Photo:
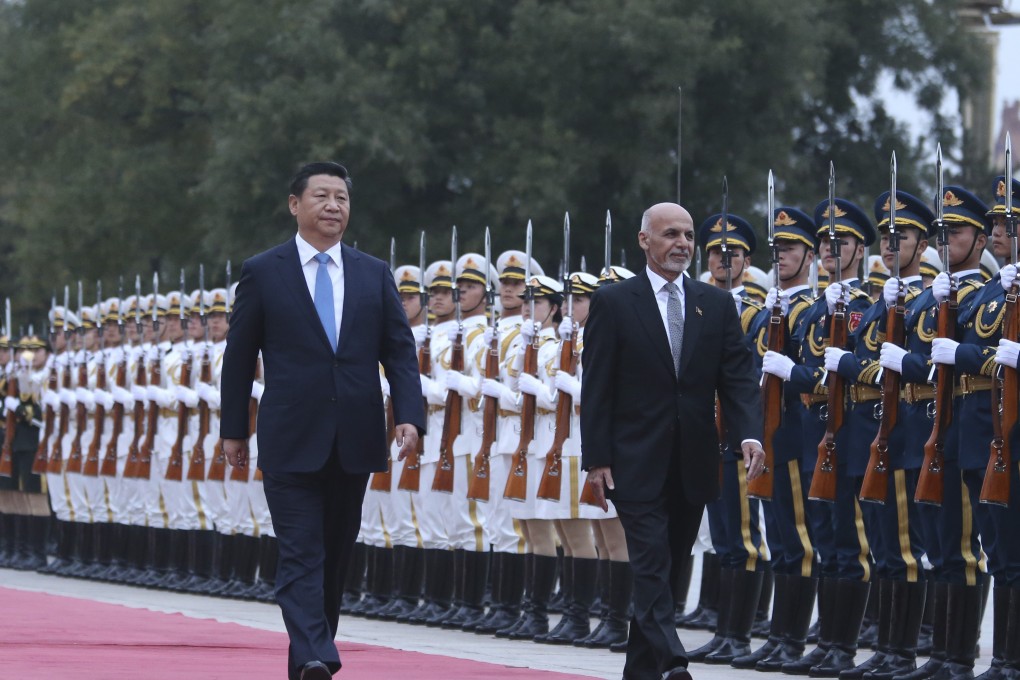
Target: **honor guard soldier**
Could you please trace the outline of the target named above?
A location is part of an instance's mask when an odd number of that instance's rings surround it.
[[[893,675],[913,671],[916,666],[916,647],[928,589],[922,564],[923,546],[914,498],[921,459],[906,457],[907,403],[900,404],[901,392],[896,386],[894,407],[886,410],[883,390],[895,387],[882,382],[880,360],[882,340],[900,342],[888,328],[889,311],[899,305],[909,305],[922,291],[920,263],[933,232],[934,216],[924,202],[908,193],[896,191],[895,230],[890,227],[890,191],[879,196],[873,208],[881,238],[881,259],[870,266],[871,272],[898,272],[899,278],[886,277],[878,300],[867,310],[853,335],[854,352],[827,347],[825,354],[826,370],[840,373],[849,383],[852,404],[847,423],[851,439],[848,449],[848,473],[862,501],[861,510],[874,564],[870,599],[877,601],[880,621],[877,653],[840,677],[861,678],[871,671]],[[876,467],[883,471],[871,481]]]
[[[783,384],[782,415],[780,423],[773,436],[773,500],[762,505],[766,529],[766,537],[774,579],[774,604],[768,641],[754,653],[734,658],[731,664],[738,668],[755,668],[762,671],[779,671],[784,664],[797,661],[803,655],[818,586],[816,558],[807,517],[808,485],[801,477],[802,423],[807,414],[799,389],[788,381]],[[815,265],[815,252],[818,242],[813,218],[797,208],[780,205],[773,212],[773,237],[777,260],[773,272],[780,284],[768,291],[764,307],[755,320],[752,328],[756,351],[770,367],[800,362],[801,346],[792,340],[794,331],[814,302],[809,280]],[[783,357],[771,357],[768,348],[768,325],[777,303],[782,311]]]
[[[916,512],[921,528],[920,535],[925,554],[933,569],[933,645],[928,663],[907,678],[928,678],[953,657],[952,664],[973,665],[984,577],[978,565],[980,549],[972,508],[966,494],[959,463],[959,422],[951,402],[959,382],[947,386],[946,406],[937,406],[938,387],[930,384],[937,371],[932,356],[932,341],[939,336],[939,317],[950,313],[950,298],[954,293],[962,311],[974,301],[971,297],[983,284],[979,261],[987,239],[981,214],[977,224],[955,206],[946,206],[943,195],[944,229],[937,235],[950,273],[942,272],[933,281],[932,286],[912,300],[905,313],[905,346],[901,348],[889,342],[883,342],[879,359],[882,370],[900,372],[904,392],[906,437],[905,467],[919,466]],[[944,491],[940,499],[931,490],[936,485],[925,480],[927,474],[931,481],[941,477]],[[955,324],[946,331],[955,337]],[[946,191],[956,194],[958,188],[946,187]],[[925,449],[935,453],[934,457],[927,456]],[[934,442],[934,446],[925,446],[926,441]],[[970,649],[964,649],[969,638]]]
[[[718,617],[714,636],[707,644],[688,653],[688,660],[727,665],[736,657],[750,654],[750,635],[763,588],[765,565],[760,553],[762,547],[759,529],[759,501],[748,499],[746,476],[742,455],[730,449],[721,451],[722,484],[720,497],[706,506],[713,547],[720,563]],[[753,320],[763,308],[760,302],[746,295],[743,280],[757,241],[752,227],[745,219],[736,215],[711,215],[699,228],[697,240],[704,244],[712,285],[728,290],[733,297],[749,348],[754,347],[750,334]],[[717,413],[724,429],[726,413]]]
[[[799,317],[792,341],[799,346],[800,364],[778,353],[767,353],[763,361],[763,370],[788,380],[802,395],[807,411],[802,421],[802,474],[811,498],[811,482],[822,453],[818,443],[832,436],[836,451],[848,452],[849,431],[845,427],[832,434],[827,423],[829,398],[825,383],[824,351],[830,344],[831,321],[835,312],[842,307],[848,333],[855,330],[870,302],[857,277],[866,247],[875,240],[875,230],[866,214],[856,205],[846,200],[833,198],[822,202],[815,208],[814,215],[822,265],[830,281],[823,294]],[[821,576],[819,603],[819,647],[799,660],[782,666],[784,672],[796,674],[810,673],[820,677],[834,677],[851,667],[868,598],[870,571],[867,541],[858,520],[860,513],[854,489],[846,473],[847,455],[837,457],[828,474],[837,476],[836,497],[823,501],[813,501],[809,513],[812,541],[820,560]],[[830,210],[836,237],[830,238]],[[846,395],[834,395],[833,400],[843,400]]]

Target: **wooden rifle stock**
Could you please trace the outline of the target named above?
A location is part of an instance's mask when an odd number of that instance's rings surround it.
[[[179,402],[177,412],[177,436],[174,444],[171,449],[171,454],[169,459],[165,479],[172,481],[183,481],[183,447],[188,428],[189,409],[185,403]],[[190,352],[186,357],[182,357],[179,385],[190,386],[191,364]]]
[[[210,422],[210,410],[207,402],[203,399],[199,399],[198,405],[199,425],[188,467],[187,476],[188,481],[204,481],[206,477],[205,462],[205,451],[204,444],[209,432]],[[211,384],[211,365],[208,345],[206,345],[202,359],[199,378],[202,383]]]
[[[518,445],[512,458],[510,470],[504,491],[504,498],[511,500],[522,501],[526,500],[527,486],[527,454],[534,437],[536,410],[536,396],[525,393],[522,398],[521,421],[521,433]],[[537,377],[537,368],[538,340],[536,335],[534,340],[525,347],[523,371]]]
[[[433,481],[432,490],[436,492],[453,493],[454,457],[454,444],[460,433],[462,422],[463,397],[458,391],[450,389],[447,394],[444,415],[444,422],[438,463]],[[464,371],[464,353],[462,332],[459,328],[452,345],[450,370],[460,372]]]
[[[990,446],[990,453],[979,498],[980,502],[1006,507],[1009,503],[1011,466],[1011,434],[1018,418],[1018,397],[1020,397],[1020,382],[1016,368],[1003,365],[1001,395],[997,379],[993,378],[991,413],[993,424],[994,436]],[[1015,281],[1005,297],[1002,337],[1015,342],[1020,334],[1020,321],[1017,316],[1019,309],[1017,303],[1018,285]]]
[[[780,377],[767,373],[763,373],[762,391],[764,435],[763,448],[765,455],[762,474],[758,477],[747,482],[747,497],[763,500],[771,500],[773,496],[775,455],[774,438],[776,432],[781,425],[783,412],[783,381]],[[771,310],[768,329],[767,346],[770,351],[781,353],[785,352],[785,319],[781,304],[778,300]]]
[[[498,408],[498,398],[485,395],[483,410],[483,427],[480,448],[474,459],[473,473],[468,487],[467,498],[471,500],[486,502],[490,501],[491,450],[496,441]],[[494,332],[486,354],[485,379],[497,380],[499,376],[499,341],[498,334]]]
[[[86,428],[87,422],[87,416],[85,404],[77,403],[75,419],[76,427],[76,431],[71,443],[70,453],[69,453],[66,471],[72,473],[82,473],[82,457],[81,440],[83,432]],[[87,387],[87,359],[83,354],[83,359],[78,368],[78,386]]]
[[[134,428],[133,435],[129,445],[126,465],[123,474],[124,478],[140,478],[140,470],[139,465],[140,461],[139,454],[140,444],[145,424],[145,400],[136,400],[133,408],[132,417]],[[145,352],[141,351],[138,357],[135,375],[134,384],[139,387],[146,386]]]
[[[111,438],[107,446],[100,471],[101,476],[115,477],[117,470],[117,454],[118,442],[123,431],[123,421],[125,413],[124,405],[118,402],[113,406],[112,419],[113,430]],[[127,363],[127,350],[125,346],[122,360],[118,365],[118,370],[116,380],[116,386],[122,389],[126,387]]]
[[[94,435],[90,443],[82,470],[82,474],[86,476],[97,476],[99,472],[99,451],[102,437],[105,427],[106,410],[104,406],[96,401],[93,414]],[[105,358],[101,351],[97,356],[96,390],[107,390],[107,384]]]
[[[151,461],[155,443],[155,439],[158,429],[159,405],[155,400],[149,400],[147,407],[145,429],[145,435],[139,450],[137,472],[136,477],[142,479],[149,479],[151,474]],[[152,364],[149,376],[149,385],[159,387],[161,383],[161,360],[159,356],[157,346],[157,355]]]
[[[387,470],[383,472],[377,472],[372,474],[370,485],[371,490],[383,492],[390,492],[392,481],[392,458],[390,452],[395,436],[395,427],[392,400],[387,397],[386,410],[387,448]]]
[[[406,456],[398,484],[398,489],[417,493],[420,489],[420,472],[421,458],[424,448],[424,437],[419,437],[416,450]],[[431,372],[431,360],[430,337],[426,337],[419,353],[419,374],[428,376]],[[428,401],[423,399],[425,413],[428,413]]]
[[[931,434],[924,447],[924,458],[920,471],[915,494],[915,502],[936,505],[941,505],[943,500],[944,480],[944,451],[946,434],[952,422],[955,375],[955,367],[950,364],[937,364],[937,385],[934,405],[935,409],[935,418]],[[958,304],[955,290],[951,290],[950,297],[939,305],[938,314],[938,338],[953,338],[955,331]]]
[[[845,380],[834,371],[829,373],[827,381],[828,397],[826,415],[826,431],[818,446],[818,455],[812,480],[809,490],[809,499],[835,503],[838,459],[835,438],[843,423],[845,406]],[[847,343],[847,324],[845,304],[840,299],[832,316],[830,328],[830,347],[845,348]]]
[[[17,421],[16,411],[12,411],[8,409],[5,415],[5,430],[2,448],[2,452],[0,452],[0,477],[11,477],[13,464],[13,442]],[[18,398],[19,394],[18,381],[14,375],[7,375],[6,396],[9,397]]]
[[[48,459],[50,444],[55,426],[56,414],[52,406],[48,404],[45,409],[44,424],[44,433],[36,452],[33,462],[32,473],[38,475],[46,474],[48,467]],[[58,382],[56,366],[52,364],[49,376],[47,388],[49,392],[55,393],[58,388]]]
[[[66,404],[61,403],[58,422],[57,435],[52,445],[46,471],[48,473],[61,474],[63,466],[63,457],[62,442],[69,429],[70,409]],[[71,380],[70,369],[70,358],[68,355],[68,362],[64,367],[62,378],[62,389],[70,389]]]
[[[898,411],[900,396],[901,375],[895,371],[888,370],[883,372],[881,392],[881,417],[879,429],[870,447],[870,456],[859,496],[859,500],[885,504],[888,494],[889,466],[888,443],[890,436],[898,421]],[[905,300],[902,289],[897,297],[896,304],[887,310],[887,340],[902,348],[904,341]]]
[[[256,434],[258,406],[259,402],[256,398],[251,397],[249,403],[249,438]],[[238,482],[249,482],[248,467],[233,466],[230,475],[230,480]]]
[[[569,394],[561,390],[558,396],[554,440],[547,454],[544,468],[537,492],[538,498],[559,502],[561,494],[562,454],[563,447],[570,434],[570,424],[573,406],[573,397]],[[573,333],[561,343],[559,370],[574,376],[576,370],[575,337]]]

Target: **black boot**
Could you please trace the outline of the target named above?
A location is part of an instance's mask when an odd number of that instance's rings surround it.
[[[464,551],[463,560],[463,580],[461,590],[460,605],[456,612],[442,623],[442,627],[448,629],[462,629],[467,625],[471,625],[482,619],[485,613],[483,602],[488,579],[489,559],[489,552]]]
[[[446,581],[447,593],[444,599],[443,606],[436,608],[434,614],[425,620],[425,625],[431,627],[439,627],[459,609],[463,591],[463,577],[465,566],[464,555],[465,551],[461,549],[446,551],[449,555],[441,559],[448,560],[449,568]]]
[[[948,584],[946,616],[947,624],[946,649],[946,661],[932,676],[932,680],[972,680],[978,638],[980,633],[981,613],[984,596],[982,586],[968,586],[960,584]]]
[[[154,587],[164,579],[169,568],[170,556],[171,529],[148,527],[146,531],[146,559],[148,567],[140,577],[137,585],[149,588]]]
[[[769,618],[769,612],[773,597],[774,585],[774,575],[770,565],[766,561],[764,572],[764,576],[759,603],[751,633],[753,637],[765,639],[769,637],[771,632],[771,626]]]
[[[674,581],[673,592],[675,604],[675,621],[678,626],[685,617],[685,613],[692,576],[694,556],[690,555],[674,568],[676,573]]]
[[[880,578],[874,581],[870,595],[868,609],[875,608],[878,624],[876,644],[877,651],[855,667],[844,671],[839,674],[840,680],[859,680],[871,671],[886,669],[886,662],[890,652],[890,643],[894,612],[893,590],[894,582],[884,578]],[[863,642],[859,641],[858,646],[863,648]]]
[[[767,656],[756,663],[755,669],[759,671],[782,671],[784,665],[797,662],[802,658],[805,649],[807,632],[811,621],[819,586],[819,579],[787,574],[784,580],[783,587],[784,599],[789,598],[782,615],[781,637],[775,647]],[[779,604],[779,590],[775,601]]]
[[[233,566],[234,536],[223,534],[214,530],[207,531],[210,537],[207,541],[211,549],[205,553],[205,562],[201,573],[205,577],[203,582],[196,584],[192,592],[205,595],[220,594],[230,579]]]
[[[926,604],[922,619],[921,628],[918,641],[917,652],[919,656],[930,656],[932,649],[932,643],[934,612],[935,596],[934,591],[936,582],[931,570],[925,571],[926,595]]]
[[[47,565],[47,547],[49,535],[50,523],[48,516],[28,516],[27,521],[27,553],[26,558],[21,567],[27,570],[38,570]]]
[[[888,680],[916,669],[916,646],[927,594],[927,584],[922,582],[893,581],[892,586],[890,635],[888,645],[888,652],[882,667],[866,673],[864,677],[868,680]]]
[[[29,529],[28,524],[29,515],[13,515],[14,540],[13,547],[13,553],[7,564],[8,568],[19,570],[26,570],[25,564],[29,555],[28,542]]]
[[[838,677],[841,672],[853,669],[863,619],[869,598],[871,583],[849,579],[837,579],[836,600],[834,613],[835,619],[832,629],[832,644],[822,661],[809,669],[809,677]]]
[[[1004,676],[1006,639],[1007,635],[1009,606],[1010,602],[1010,591],[1007,586],[999,584],[997,579],[993,589],[993,629],[992,658],[990,667],[981,675],[976,676],[976,680],[1002,680]]]
[[[1004,680],[1020,680],[1020,588],[1009,588],[1010,597],[1008,605],[1008,611],[1003,656],[1005,662],[1002,668]]]
[[[590,611],[591,615],[598,616],[599,622],[591,632],[583,638],[574,641],[573,646],[584,647],[587,641],[598,634],[608,618],[609,614],[609,604],[611,584],[610,561],[606,559],[598,559],[596,598]],[[678,601],[677,612],[683,613],[679,608],[681,606]]]
[[[629,562],[610,561],[610,589],[608,597],[609,606],[607,616],[597,630],[583,642],[583,646],[590,648],[612,648],[613,645],[626,644],[628,636],[628,629],[633,586],[633,581]]]
[[[717,623],[713,637],[705,644],[688,653],[688,662],[702,662],[712,652],[724,644],[726,637],[725,633],[729,628],[729,616],[732,612],[731,605],[736,570],[729,568],[724,568],[719,571],[718,582],[718,595],[717,606],[718,610]]]
[[[731,666],[741,669],[748,669],[755,668],[757,664],[770,656],[780,647],[788,631],[791,607],[795,606],[797,602],[796,594],[792,592],[792,587],[796,582],[797,577],[782,573],[773,575],[774,584],[775,602],[772,611],[769,634],[766,643],[753,652],[735,657],[731,662]]]
[[[355,616],[365,616],[368,612],[373,611],[380,606],[378,591],[379,580],[382,576],[380,560],[383,548],[366,545],[364,549],[365,553],[365,571],[364,584],[362,590],[364,594],[360,601],[350,608],[349,614]]]
[[[534,576],[529,587],[529,594],[530,606],[522,618],[524,623],[509,635],[510,639],[523,640],[532,640],[537,636],[549,631],[548,606],[556,580],[557,558],[552,556],[533,555],[534,566],[533,571]]]
[[[0,568],[8,568],[11,562],[16,557],[16,551],[14,547],[15,532],[11,514],[0,512]]]
[[[234,561],[232,578],[228,587],[223,591],[222,596],[235,599],[253,600],[257,594],[256,574],[259,566],[260,548],[260,539],[254,536],[242,535],[235,535],[234,540]]]
[[[351,614],[351,610],[361,601],[367,561],[367,546],[361,542],[355,542],[350,561],[345,577],[344,590],[341,605],[341,613],[347,615]]]
[[[500,590],[501,573],[504,561],[500,553],[493,552],[488,555],[488,575],[482,603],[483,614],[471,620],[467,621],[461,626],[461,630],[468,632],[477,632],[478,626],[488,626],[492,619],[499,614],[502,607],[502,600]],[[488,611],[484,611],[487,605]]]
[[[56,550],[55,559],[44,565],[39,568],[39,572],[45,574],[53,574],[58,573],[70,563],[71,555],[71,551],[73,547],[73,535],[72,526],[70,522],[61,521],[54,518],[52,525],[56,540]]]
[[[189,577],[189,556],[193,548],[192,532],[188,530],[175,530],[170,530],[169,565],[165,578],[154,587],[177,592]]]
[[[573,597],[573,557],[560,555],[558,559],[558,587],[554,593],[548,610],[562,613],[560,623],[564,622],[569,604]],[[550,634],[557,630],[555,626],[553,629],[542,635],[536,636],[535,641],[542,642]],[[563,600],[562,606],[558,600]],[[553,606],[554,601],[558,606]]]
[[[833,643],[835,619],[838,614],[835,609],[836,593],[838,580],[830,578],[823,578],[818,581],[818,621],[819,639],[816,648],[796,661],[784,663],[780,667],[783,673],[795,675],[807,675],[812,667],[824,659]],[[756,669],[761,670],[763,664],[759,664]]]
[[[720,562],[718,557],[715,553],[704,552],[702,559],[702,570],[699,602],[696,609],[677,623],[678,627],[690,629],[715,630],[717,625],[718,611]]]
[[[453,568],[454,558],[453,551],[442,549],[431,548],[426,550],[425,582],[424,586],[425,596],[421,605],[405,619],[398,618],[399,621],[422,625],[428,620],[440,616],[449,609],[453,590]]]
[[[372,604],[363,608],[363,615],[367,618],[373,619],[378,618],[378,613],[388,606],[393,595],[394,585],[394,557],[393,548],[377,547],[375,551],[375,560],[373,578],[369,585],[369,590]]]
[[[736,657],[749,654],[751,631],[759,606],[764,577],[763,571],[734,570],[730,588],[729,611],[726,617],[726,629],[722,631],[723,637],[722,642],[703,659],[706,664],[730,664]]]
[[[948,594],[948,584],[941,582],[935,582],[931,606],[932,616],[932,647],[928,661],[916,670],[900,675],[893,676],[895,680],[928,680],[945,664],[948,627],[947,616]]]
[[[255,599],[261,602],[270,603],[276,603],[275,587],[277,567],[279,554],[277,538],[263,534],[259,539],[259,560],[257,590]]]
[[[572,583],[572,597],[558,625],[548,635],[535,637],[535,641],[553,644],[572,644],[590,635],[590,614],[589,609],[595,593],[599,566],[599,560],[574,557],[572,561],[573,578]]]
[[[530,598],[531,594],[530,590],[534,579],[535,557],[534,553],[526,553],[523,557],[523,576],[519,612],[519,616],[509,625],[494,632],[496,637],[507,638],[524,624],[528,617],[530,609]]]
[[[878,645],[879,623],[880,619],[878,611],[878,602],[877,597],[869,597],[869,600],[862,624],[862,628],[858,643],[859,649],[871,649],[877,651]],[[874,590],[877,594],[878,589],[876,580]]]
[[[424,571],[423,551],[416,547],[398,545],[393,548],[394,552],[394,576],[395,582],[394,595],[386,608],[378,614],[381,620],[396,620],[400,617],[410,614],[418,605],[421,593]]]
[[[182,582],[175,584],[174,590],[181,592],[191,592],[207,580],[208,574],[204,573],[208,559],[206,549],[210,546],[211,532],[200,529],[187,531],[187,576]]]
[[[522,602],[525,585],[526,563],[530,560],[526,555],[511,553],[496,553],[500,564],[496,592],[496,605],[490,611],[490,615],[474,626],[474,632],[481,634],[492,634],[511,627],[520,619]]]
[[[125,574],[129,568],[128,557],[131,546],[132,535],[129,530],[131,528],[119,523],[108,523],[102,524],[105,544],[105,550],[108,554],[105,558],[106,568],[95,577],[99,579],[117,583],[123,582]]]

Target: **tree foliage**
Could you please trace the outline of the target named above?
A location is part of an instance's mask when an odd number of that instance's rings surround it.
[[[730,207],[764,229],[764,186],[769,167],[777,172],[777,201],[811,208],[825,195],[828,161],[835,160],[839,193],[868,206],[887,185],[886,161],[894,148],[900,156],[901,188],[930,193],[934,141],[959,158],[959,119],[939,114],[944,98],[968,93],[987,71],[973,40],[957,19],[954,0],[579,0],[352,0],[341,2],[206,0],[24,0],[0,3],[0,222],[0,292],[28,298],[18,306],[42,309],[52,290],[70,282],[158,271],[175,279],[176,268],[238,260],[287,238],[294,228],[285,203],[287,179],[302,161],[329,158],[346,163],[354,175],[353,214],[347,241],[381,256],[395,235],[401,260],[416,261],[417,232],[428,230],[430,260],[446,254],[449,227],[457,223],[464,248],[481,249],[484,226],[492,226],[496,249],[523,248],[523,225],[534,219],[538,260],[555,272],[563,212],[572,214],[575,258],[586,253],[590,269],[600,265],[605,212],[615,216],[616,248],[628,247],[633,264],[640,260],[633,233],[645,206],[676,198],[677,86],[683,86],[682,199],[698,221],[719,208],[722,175],[729,177]],[[890,117],[876,88],[884,75],[913,96],[934,122],[915,147],[903,124]]]

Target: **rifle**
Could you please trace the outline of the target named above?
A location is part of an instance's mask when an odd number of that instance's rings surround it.
[[[759,477],[747,482],[747,497],[763,500],[771,500],[773,496],[774,479],[773,470],[775,457],[774,448],[775,433],[781,425],[783,413],[783,380],[777,376],[763,372],[761,389],[763,406],[764,436],[763,447],[765,455],[762,473]],[[779,266],[779,249],[775,237],[774,176],[770,169],[768,179],[767,200],[768,222],[768,241],[771,254],[774,277],[773,285],[778,291],[780,287]],[[767,340],[768,350],[779,353],[785,352],[785,318],[779,296],[770,311]]]
[[[955,375],[955,366],[950,364],[937,364],[937,379],[934,406],[935,420],[931,434],[924,446],[924,456],[915,492],[915,502],[936,505],[941,505],[943,499],[944,481],[943,471],[945,436],[952,422]],[[937,306],[938,323],[937,338],[954,338],[958,307],[956,278],[950,273],[950,290],[948,298]],[[948,236],[948,227],[944,221],[944,207],[941,174],[938,178],[938,195],[936,199],[937,225],[945,270],[950,271]]]
[[[545,465],[537,492],[538,498],[554,501],[559,501],[561,493],[562,460],[563,447],[570,434],[570,428],[573,405],[573,400],[570,394],[560,391],[557,403],[554,439],[546,457]],[[569,336],[561,339],[559,363],[558,371],[564,371],[570,375],[575,375],[577,362],[576,347],[576,324],[572,324]],[[569,213],[564,217],[564,270],[563,274],[564,290],[567,295],[567,316],[573,318],[573,294],[571,289],[570,264],[570,228]]]
[[[611,273],[610,248],[612,227],[610,213],[607,209],[605,233],[605,259],[601,285],[607,284],[612,282]],[[585,479],[579,499],[579,503],[601,508],[595,497],[593,489],[588,479]],[[696,249],[699,259],[699,270],[700,268],[700,249]],[[679,184],[678,186],[678,202],[679,200]],[[700,270],[698,274],[700,277]]]
[[[212,460],[210,464],[205,478],[210,481],[225,481],[227,464],[225,454],[222,447],[222,442],[220,438],[216,436],[213,448]],[[228,260],[226,266],[226,283],[224,300],[225,308],[225,313],[229,320],[230,308],[231,264]],[[208,330],[206,326],[206,352],[209,353]],[[202,269],[200,266],[200,273]],[[206,406],[208,410],[208,404]]]
[[[898,421],[901,375],[895,371],[883,371],[881,390],[881,417],[879,429],[871,445],[869,461],[859,496],[860,500],[884,504],[887,500],[889,471],[888,440]],[[904,342],[905,304],[905,285],[900,280],[895,304],[887,310],[886,340],[902,348]],[[896,157],[893,151],[891,162],[891,180],[889,218],[889,249],[895,254],[892,276],[899,281],[900,277],[900,234],[896,224]],[[937,151],[938,174],[941,179],[942,158],[940,144]],[[941,196],[941,185],[938,192]]]
[[[444,413],[444,420],[439,453],[439,459],[432,486],[434,492],[453,493],[454,457],[454,445],[462,426],[462,414],[463,398],[457,391],[450,389],[447,394]],[[453,269],[452,292],[455,307],[456,329],[451,348],[450,370],[460,372],[464,371],[463,328],[459,295],[456,278],[457,246],[457,231],[454,225],[451,242],[451,261]]]
[[[389,492],[392,487],[392,458],[390,452],[395,436],[395,426],[392,399],[387,396],[386,403],[387,459],[387,469],[382,472],[373,473],[370,482],[370,489],[376,491]],[[391,275],[396,271],[395,256],[395,238],[391,237],[390,250],[390,265]]]
[[[61,474],[63,467],[63,459],[62,442],[69,428],[70,410],[66,404],[61,402],[57,430],[57,435],[53,442],[46,468],[46,473]],[[64,287],[64,325],[61,331],[67,341],[64,350],[67,355],[67,361],[64,366],[61,380],[63,389],[70,389],[71,381],[70,368],[71,344],[68,337],[69,286]]]
[[[179,401],[177,411],[177,436],[169,457],[165,479],[172,481],[182,481],[183,469],[183,447],[188,428],[189,409],[185,403]],[[182,347],[182,356],[179,380],[179,385],[189,386],[191,381],[191,371],[192,355],[190,350],[185,351],[185,347]],[[185,327],[185,289],[184,270],[182,268],[180,287],[181,292],[180,317],[181,326]]]
[[[830,502],[836,502],[837,454],[835,438],[843,423],[845,404],[845,381],[836,371],[828,373],[827,382],[828,397],[826,415],[826,432],[818,446],[818,456],[809,492],[809,499]],[[841,239],[838,238],[835,225],[835,185],[834,164],[830,161],[828,222],[829,245],[835,259],[834,283],[841,283]],[[830,322],[830,346],[844,349],[847,343],[847,324],[844,294],[840,295]]]
[[[72,441],[66,471],[73,473],[82,473],[82,461],[81,438],[86,426],[87,417],[85,405],[77,402],[75,420],[76,431]],[[78,364],[77,387],[87,387],[88,380],[87,363],[87,354],[84,348],[84,342],[82,342],[82,361]],[[79,317],[81,324],[78,329],[79,336],[83,339],[85,334],[83,307],[83,293],[82,282],[78,280],[78,297]]]
[[[105,425],[105,406],[96,401],[93,414],[94,434],[90,444],[82,470],[82,474],[86,476],[97,476],[99,472],[99,449]],[[101,282],[97,281],[96,291],[97,295],[97,332],[99,337],[100,349],[97,356],[96,381],[96,391],[105,391],[107,387],[105,344],[103,326]]]
[[[483,425],[480,448],[474,459],[474,468],[466,495],[469,500],[488,502],[490,498],[491,450],[496,440],[498,409],[498,398],[485,395],[483,410]],[[485,379],[495,380],[499,379],[499,338],[496,329],[495,306],[495,291],[490,278],[491,269],[488,265],[491,261],[491,235],[487,226],[485,235],[486,287],[487,306],[490,311],[489,324],[492,336],[486,353]]]
[[[13,442],[17,421],[17,415],[16,411],[8,409],[5,415],[5,430],[2,448],[0,452],[0,477],[11,477],[13,472]],[[11,360],[5,368],[6,378],[6,396],[15,398],[19,396],[18,382],[14,369],[15,362],[12,349]],[[9,338],[13,338],[11,323],[11,308],[10,299],[6,298],[6,331]]]
[[[139,401],[134,404],[132,418],[134,426],[132,439],[129,443],[126,465],[123,474],[124,478],[134,478],[138,477],[139,451],[139,444],[144,424],[144,404]],[[141,307],[142,301],[140,276],[136,275],[135,287],[136,291],[135,323],[137,333],[140,339],[143,338],[143,328],[141,318]],[[144,387],[146,382],[145,361],[145,353],[142,349],[138,354],[134,382],[135,386]],[[153,302],[155,308],[156,301],[154,297]],[[120,376],[118,376],[118,384],[120,384]]]
[[[199,424],[197,433],[190,458],[187,474],[187,479],[191,481],[202,481],[206,480],[204,443],[209,431],[210,423],[210,410],[207,402],[203,399],[199,399],[198,406]],[[208,384],[212,383],[209,337],[204,301],[204,265],[200,264],[199,275],[200,279],[199,292],[199,315],[204,330],[203,349],[199,379],[201,383]]]
[[[150,401],[147,408],[145,428],[145,437],[140,448],[136,477],[143,479],[149,479],[151,474],[151,459],[158,427],[159,405],[154,401]],[[154,358],[150,371],[148,384],[157,387],[161,385],[161,360],[159,346],[158,295],[159,281],[158,273],[153,274],[153,304],[152,313]],[[144,366],[144,356],[139,361]],[[136,435],[138,430],[136,425]]]
[[[504,498],[517,501],[524,501],[527,497],[527,452],[534,438],[536,407],[536,396],[524,393],[522,398],[520,439],[512,459],[510,472],[504,490]],[[525,302],[529,304],[530,310],[529,318],[525,323],[535,323],[534,302],[534,288],[531,277],[532,225],[529,219],[526,236],[526,275]],[[537,376],[538,335],[536,332],[531,342],[524,347],[523,372]]]
[[[100,474],[104,476],[115,477],[117,469],[117,455],[118,443],[123,430],[123,424],[125,409],[122,403],[116,402],[113,408],[112,420],[113,424],[113,430],[111,438],[108,443],[101,469]],[[116,386],[122,389],[126,388],[127,368],[127,347],[122,341],[122,351],[121,360],[117,366]],[[123,299],[123,281],[121,278],[118,290],[118,322],[121,338],[124,339],[124,324],[122,311]],[[140,297],[136,297],[136,311],[141,301]]]
[[[33,460],[32,473],[38,475],[42,475],[46,473],[48,465],[48,452],[56,418],[54,408],[48,404],[45,409],[43,436],[38,446]],[[53,361],[48,378],[47,389],[50,393],[54,393],[58,388],[58,381],[55,363]],[[55,324],[50,322],[49,336],[52,344],[55,338]],[[51,301],[52,316],[55,318],[56,301],[55,294]],[[66,311],[65,313],[65,325],[66,323]]]
[[[1020,384],[1016,367],[1001,366],[1002,377],[1001,400],[998,391],[998,380],[993,379],[992,404],[992,416],[994,436],[979,499],[983,503],[1008,506],[1010,493],[1011,447],[1011,433],[1018,420],[1018,398],[1020,394]],[[1018,238],[1016,217],[1012,213],[1012,167],[1010,135],[1007,131],[1005,145],[1005,220],[1006,232],[1011,241],[1011,263],[1018,264]],[[1020,334],[1017,299],[1020,294],[1018,284],[1015,279],[1005,298],[1002,337],[1015,342]]]
[[[419,270],[420,304],[426,330],[425,338],[418,357],[420,375],[429,375],[431,371],[431,329],[428,316],[428,291],[424,284],[425,260],[425,231],[420,235],[419,258]],[[398,484],[398,489],[418,493],[420,488],[420,462],[424,449],[424,437],[419,437],[416,450],[406,456]],[[428,405],[427,400],[423,398],[424,410],[428,413]]]

